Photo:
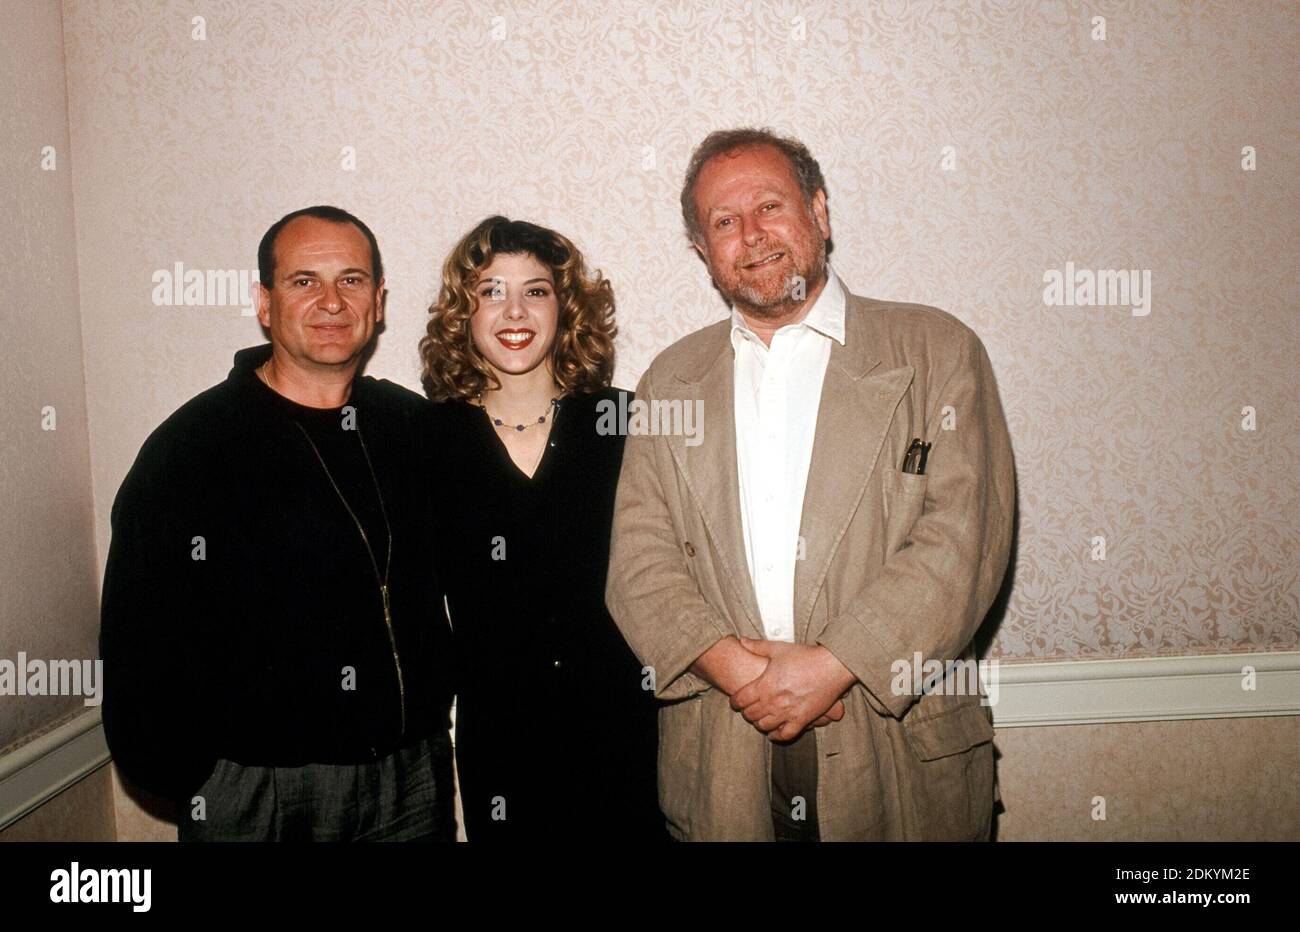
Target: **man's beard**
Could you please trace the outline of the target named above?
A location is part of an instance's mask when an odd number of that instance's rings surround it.
[[[817,236],[816,251],[805,269],[796,268],[781,284],[779,292],[774,294],[765,294],[755,287],[742,284],[730,289],[714,278],[715,285],[729,304],[752,318],[777,319],[786,316],[803,304],[808,294],[822,282],[826,274],[827,257],[825,240]],[[783,252],[793,258],[793,252],[787,248]],[[804,287],[797,292],[797,285],[801,279]]]

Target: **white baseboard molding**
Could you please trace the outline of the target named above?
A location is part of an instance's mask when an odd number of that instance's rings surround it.
[[[999,663],[997,669],[998,698],[992,706],[995,727],[1013,727],[1296,715],[1300,713],[1300,652],[1291,651],[1044,663]],[[1255,672],[1254,690],[1243,689],[1244,669],[1250,666]],[[986,681],[992,668],[980,670]]]
[[[104,735],[100,709],[92,708],[64,724],[0,757],[0,830],[13,823],[108,762],[110,755]]]
[[[995,728],[1295,715],[1300,713],[1300,651],[1041,663],[999,663],[997,667],[997,702],[992,706]],[[95,708],[0,758],[0,830],[16,821],[110,760],[99,709]],[[1255,669],[1255,689],[1242,689],[1244,667]],[[991,671],[987,667],[980,672],[987,679]]]

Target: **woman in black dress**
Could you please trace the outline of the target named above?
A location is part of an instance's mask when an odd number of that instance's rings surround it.
[[[441,290],[420,345],[424,385],[433,405],[434,431],[442,452],[439,483],[445,548],[439,572],[445,584],[457,651],[456,758],[467,837],[471,842],[612,839],[636,841],[665,838],[656,792],[657,710],[647,677],[606,610],[604,596],[614,498],[625,438],[597,429],[604,405],[617,405],[619,392],[612,388],[615,325],[612,287],[597,273],[588,276],[582,256],[569,240],[546,228],[497,216],[483,221],[456,246],[443,266]]]

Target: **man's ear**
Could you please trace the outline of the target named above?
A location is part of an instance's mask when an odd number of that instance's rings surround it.
[[[387,294],[385,280],[381,278],[376,286],[376,293],[375,302],[376,314],[375,319],[377,323],[383,321]]]
[[[270,291],[259,281],[253,282],[252,291],[260,324],[265,328],[270,328]]]
[[[824,239],[830,239],[831,235],[826,196],[824,189],[819,189],[812,197],[812,212]]]

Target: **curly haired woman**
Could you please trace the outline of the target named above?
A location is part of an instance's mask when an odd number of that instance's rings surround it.
[[[613,287],[597,272],[591,274],[571,241],[547,228],[494,215],[480,223],[455,246],[443,265],[441,289],[420,344],[425,389],[431,401],[446,474],[437,478],[445,528],[442,567],[458,657],[456,753],[466,833],[469,841],[665,840],[656,789],[656,705],[640,664],[625,643],[603,604],[611,524],[624,437],[597,430],[603,403],[617,405],[619,392],[612,388],[615,328]]]

